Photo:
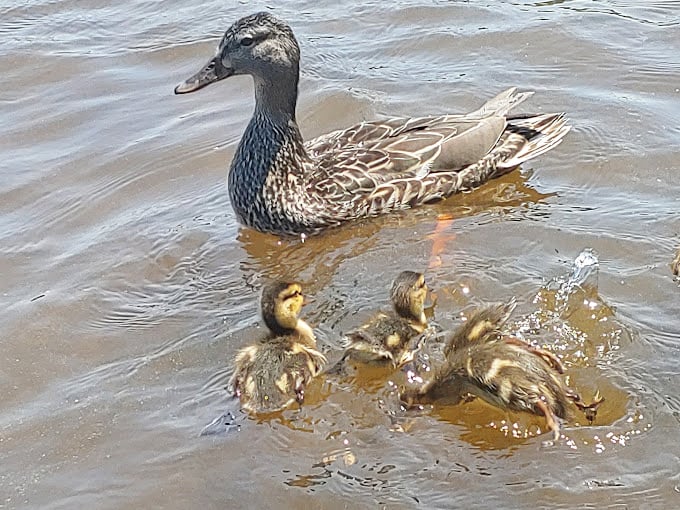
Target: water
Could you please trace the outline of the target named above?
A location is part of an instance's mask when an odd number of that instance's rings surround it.
[[[680,410],[678,285],[668,268],[680,239],[678,166],[680,141],[680,3],[668,1],[457,2],[404,0],[339,6],[337,2],[174,2],[126,1],[118,3],[87,1],[0,2],[0,67],[3,71],[0,190],[0,383],[0,505],[7,508],[234,507],[389,508],[582,506],[667,508],[679,505]],[[376,116],[468,111],[510,85],[537,91],[522,111],[566,111],[574,127],[561,146],[510,175],[435,206],[352,225],[299,243],[238,228],[229,206],[225,184],[227,165],[253,108],[250,79],[237,77],[182,98],[172,95],[173,87],[204,63],[227,26],[238,17],[266,7],[291,22],[304,52],[298,116],[304,135],[312,136]],[[387,304],[387,283],[402,269],[424,270],[436,297],[430,312],[442,327],[453,327],[477,305],[517,297],[514,330],[560,355],[570,382],[589,399],[598,389],[606,399],[593,426],[572,419],[565,427],[565,439],[545,448],[541,418],[503,413],[478,402],[405,413],[398,408],[391,374],[364,372],[349,384],[320,380],[302,410],[262,424],[243,416],[224,391],[233,352],[262,333],[257,312],[257,292],[266,278],[285,277],[303,281],[309,298],[304,317],[318,329],[321,346],[332,354],[342,334]],[[577,285],[561,297],[573,262],[585,247],[593,247],[599,258],[597,285]],[[438,214],[454,218],[434,237]],[[202,436],[200,431],[223,415],[216,433]]]

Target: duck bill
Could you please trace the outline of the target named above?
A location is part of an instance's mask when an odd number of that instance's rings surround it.
[[[212,59],[199,71],[178,85],[174,89],[175,94],[182,94],[194,92],[210,84],[229,77],[233,75],[233,70],[229,67],[224,66],[221,57],[217,56]]]

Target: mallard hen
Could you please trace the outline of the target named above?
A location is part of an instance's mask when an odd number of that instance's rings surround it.
[[[255,110],[232,159],[228,180],[231,203],[237,217],[242,224],[260,231],[284,234],[310,234],[359,218],[374,216],[439,200],[461,191],[474,188],[557,146],[570,129],[561,113],[509,116],[508,112],[532,94],[511,88],[500,94],[472,113],[460,115],[442,115],[413,118],[392,118],[362,123],[304,142],[296,121],[300,53],[297,41],[290,27],[269,13],[261,12],[239,19],[228,29],[219,44],[216,53],[202,69],[175,88],[177,94],[190,93],[233,75],[252,75],[255,87]]]
[[[242,408],[249,413],[268,413],[284,409],[294,402],[303,403],[305,388],[313,378],[319,374],[325,365],[327,359],[317,349],[315,336],[310,326],[298,317],[303,304],[302,287],[296,283],[278,282],[264,287],[261,298],[261,309],[263,320],[271,332],[256,344],[241,349],[234,358],[234,372],[227,386],[240,401]]]
[[[592,404],[584,404],[581,397],[563,382],[554,364],[556,359],[547,355],[546,351],[538,350],[517,339],[509,339],[501,333],[501,328],[514,307],[514,303],[492,306],[478,311],[448,339],[445,351],[445,361],[435,372],[431,380],[420,387],[402,392],[400,397],[407,406],[445,398],[461,399],[467,394],[475,395],[500,408],[515,411],[523,411],[545,416],[547,428],[552,431],[555,441],[560,437],[559,419],[569,417],[569,400],[585,412],[589,420],[594,419],[597,408],[603,400],[599,395]]]

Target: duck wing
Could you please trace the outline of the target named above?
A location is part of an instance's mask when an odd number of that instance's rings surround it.
[[[315,163],[316,186],[326,190],[335,185],[347,192],[370,191],[383,184],[402,179],[423,178],[429,173],[443,170],[451,172],[461,169],[480,160],[492,149],[505,129],[506,122],[503,117],[476,118],[470,119],[462,116],[447,115],[438,117],[396,118],[362,123],[342,131],[337,131],[309,142],[305,147]]]
[[[343,203],[356,211],[365,208],[362,214],[373,215],[389,209],[402,208],[440,199],[462,189],[476,186],[494,174],[504,161],[510,159],[515,166],[522,160],[511,157],[518,153],[527,140],[524,136],[515,136],[514,141],[508,131],[507,112],[530,96],[531,92],[519,92],[513,87],[493,98],[476,111],[461,115],[447,115],[411,118],[396,118],[362,123],[347,129],[333,132],[308,142],[305,147],[313,163],[308,168],[308,191],[334,203]],[[524,152],[538,152],[535,147]]]

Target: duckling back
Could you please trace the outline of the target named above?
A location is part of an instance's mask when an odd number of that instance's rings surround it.
[[[288,337],[276,337],[242,349],[237,355],[235,361],[235,371],[230,382],[230,386],[235,396],[239,397],[243,409],[251,413],[266,413],[281,410],[295,402],[302,403],[304,399],[305,389],[311,380],[320,373],[326,362],[325,356],[318,351]]]
[[[526,411],[536,414],[543,414],[543,404],[557,417],[564,418],[568,417],[568,391],[558,373],[541,357],[534,354],[522,346],[498,340],[493,342],[476,344],[456,352],[449,361],[455,373],[464,381],[466,390],[480,397],[494,405],[516,411]]]
[[[486,307],[477,311],[462,325],[451,335],[444,349],[444,353],[447,358],[456,351],[468,345],[479,344],[498,339],[501,334],[501,329],[504,325],[516,306],[516,301],[513,299],[506,303],[500,303]]]
[[[405,352],[409,348],[412,339],[421,333],[415,329],[410,321],[392,312],[379,314],[375,319],[364,326],[346,335],[346,351],[343,358],[364,363],[390,363],[394,366],[398,366],[402,363]]]

